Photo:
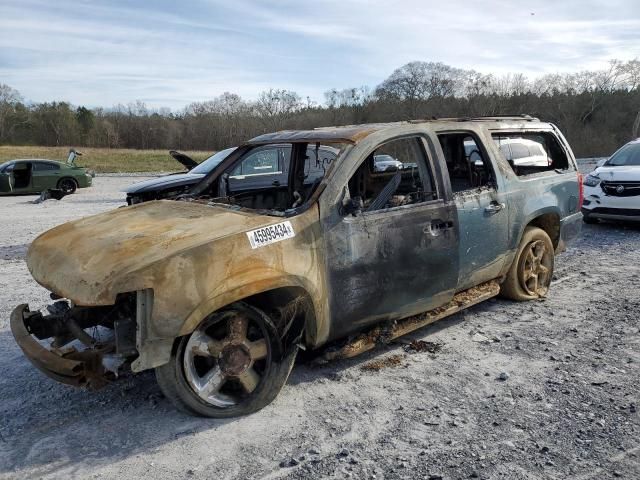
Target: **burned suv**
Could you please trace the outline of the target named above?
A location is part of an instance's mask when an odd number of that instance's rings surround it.
[[[32,276],[57,300],[46,315],[20,304],[12,313],[11,327],[17,342],[34,365],[51,377],[67,384],[97,388],[125,373],[154,369],[161,389],[177,407],[189,413],[215,417],[228,417],[254,412],[272,401],[286,382],[299,348],[323,349],[325,358],[349,357],[498,294],[518,301],[546,296],[553,273],[554,255],[580,232],[581,184],[571,149],[555,126],[530,117],[496,117],[379,124],[282,132],[258,136],[239,147],[187,194],[171,200],[150,201],[64,224],[39,236],[28,250],[27,261]],[[508,138],[525,138],[538,143],[549,159],[548,164],[527,166],[515,172],[498,147]],[[251,172],[274,169],[271,155],[255,155],[274,144],[287,145],[286,178],[258,188],[245,188],[241,181],[246,161]],[[389,155],[403,165],[381,171],[374,166],[377,155]],[[336,158],[328,164],[309,150],[318,152],[327,145],[339,151]]]

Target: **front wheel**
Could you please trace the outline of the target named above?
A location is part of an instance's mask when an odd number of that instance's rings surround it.
[[[297,347],[292,347],[284,355],[275,326],[262,311],[242,303],[236,303],[204,320],[192,333],[179,339],[174,347],[170,362],[156,369],[156,378],[163,393],[179,409],[190,414],[216,418],[227,418],[253,413],[273,401],[286,382],[296,357]]]
[[[554,265],[554,250],[552,241],[545,231],[536,227],[526,227],[516,255],[504,281],[501,286],[501,295],[512,300],[521,301],[531,300],[546,296],[552,278]]]

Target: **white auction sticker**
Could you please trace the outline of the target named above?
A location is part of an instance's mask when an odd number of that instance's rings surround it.
[[[247,235],[252,248],[254,249],[294,237],[295,235],[293,228],[290,221],[283,222],[247,232]]]

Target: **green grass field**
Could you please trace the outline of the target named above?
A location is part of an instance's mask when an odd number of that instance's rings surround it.
[[[89,148],[77,148],[83,154],[77,161],[77,165],[89,168],[101,173],[130,172],[137,172],[180,171],[183,167],[169,155],[168,150],[145,150],[123,149]],[[9,160],[21,158],[25,159],[32,158],[39,158],[65,162],[68,155],[69,147],[5,146],[0,146],[0,163]],[[184,151],[199,163],[214,152]]]

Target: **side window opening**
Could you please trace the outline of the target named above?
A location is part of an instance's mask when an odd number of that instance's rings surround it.
[[[279,148],[262,148],[252,153],[243,159],[233,170],[230,175],[235,176],[270,174],[281,173],[283,164],[282,153]]]
[[[492,134],[493,139],[516,175],[524,176],[547,171],[565,171],[571,168],[566,152],[562,147],[553,133],[549,132],[500,132]],[[508,150],[512,153],[507,154]]]
[[[390,141],[378,147],[368,155],[348,182],[349,193],[352,201],[359,205],[359,209],[366,212],[420,203],[438,198],[430,166],[428,162],[422,141],[420,137],[410,137]]]
[[[339,151],[330,147],[314,144],[316,145],[309,145],[306,153],[304,173],[305,183],[315,183],[323,178],[329,166],[336,157]]]
[[[475,135],[463,132],[461,133],[449,133],[439,134],[438,138],[443,151],[450,179],[452,190],[455,193],[473,190],[484,187],[494,186],[494,179],[492,167]]]
[[[36,171],[46,171],[59,170],[59,165],[51,163],[45,162],[33,162],[33,170]]]

